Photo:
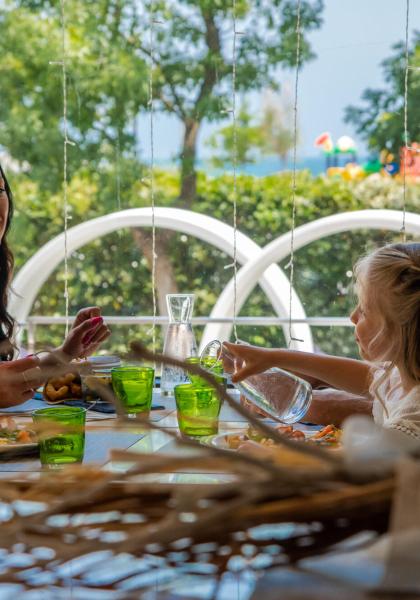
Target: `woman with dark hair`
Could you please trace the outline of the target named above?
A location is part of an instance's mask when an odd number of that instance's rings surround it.
[[[13,197],[2,167],[0,165],[0,361],[0,407],[15,405],[31,398],[35,388],[43,382],[44,377],[41,366],[50,367],[61,366],[76,358],[90,355],[110,335],[110,331],[103,321],[100,308],[96,307],[90,307],[83,309],[77,314],[76,319],[68,335],[61,346],[42,359],[32,356],[23,359],[13,360],[14,348],[13,344],[14,320],[7,310],[8,298],[14,263],[13,255],[7,243],[7,234],[10,228],[13,212]]]
[[[10,342],[12,338],[14,326],[14,321],[7,311],[8,291],[10,281],[13,269],[14,261],[13,255],[7,244],[7,234],[9,230],[13,214],[13,200],[11,191],[1,165],[0,166],[0,327],[0,353],[3,360],[11,359],[13,352]]]

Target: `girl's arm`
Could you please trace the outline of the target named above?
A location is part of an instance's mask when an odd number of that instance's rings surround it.
[[[259,373],[273,367],[278,367],[290,371],[298,372],[304,376],[315,377],[333,387],[361,396],[368,396],[371,378],[369,365],[361,361],[352,359],[281,349],[270,349],[238,344],[225,343],[226,349],[237,358],[244,362],[245,366],[239,369],[232,377],[232,382],[237,382],[251,375]]]

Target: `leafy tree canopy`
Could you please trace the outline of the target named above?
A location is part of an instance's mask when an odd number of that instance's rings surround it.
[[[345,120],[355,125],[357,133],[367,141],[371,149],[379,151],[386,148],[398,157],[400,148],[404,145],[404,105],[405,83],[405,44],[399,43],[393,47],[394,54],[382,63],[384,78],[387,87],[383,89],[366,89],[361,97],[364,102],[362,106],[350,106],[346,108]],[[420,69],[420,32],[415,31],[409,54],[408,90],[408,124],[409,142],[420,142],[420,71],[415,69]]]
[[[116,161],[116,146],[123,155],[134,156],[135,144],[134,121],[140,109],[147,101],[148,89],[146,65],[135,49],[135,17],[128,1],[124,10],[117,3],[104,0],[85,2],[69,0],[66,4],[66,51],[68,136],[77,145],[68,147],[69,176],[83,163],[94,171],[107,163]],[[0,51],[2,58],[0,69],[2,88],[0,123],[1,146],[16,160],[28,164],[32,178],[40,181],[53,193],[61,189],[63,174],[63,87],[61,62],[63,57],[60,2],[7,0],[4,11],[0,15]]]
[[[202,121],[223,120],[231,107],[232,73],[232,34],[233,20],[231,0],[146,0],[142,4],[136,0],[66,0],[65,7],[67,48],[66,57],[69,135],[78,145],[69,149],[69,171],[84,162],[97,170],[105,162],[115,162],[115,147],[119,147],[121,153],[135,156],[138,142],[135,130],[136,116],[148,107],[149,63],[153,63],[153,87],[156,109],[175,115],[183,122],[185,132],[182,151],[181,195],[188,203],[195,195],[195,168],[197,137]],[[38,177],[51,190],[58,190],[62,180],[62,69],[58,63],[63,57],[60,0],[2,0],[0,50],[1,54],[2,108],[0,119],[1,144],[15,159],[29,164],[34,178]],[[236,88],[240,93],[276,85],[276,67],[294,65],[296,41],[296,6],[293,0],[237,0],[237,29],[244,33],[237,36]],[[301,0],[302,62],[311,58],[312,54],[306,34],[321,24],[322,0]],[[150,37],[150,21],[152,15],[154,25],[153,52]]]

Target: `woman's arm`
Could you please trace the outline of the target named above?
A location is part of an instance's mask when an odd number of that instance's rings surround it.
[[[232,377],[232,382],[237,382],[251,375],[259,373],[273,367],[278,367],[290,371],[295,371],[305,376],[314,377],[334,387],[356,395],[368,397],[371,377],[369,366],[362,361],[332,356],[282,349],[270,349],[238,344],[225,343],[226,349],[237,358],[244,362],[245,366],[239,369]]]
[[[17,405],[28,400],[33,396],[35,388],[42,383],[42,375],[38,366],[39,362],[36,357],[28,357],[23,359],[0,363],[0,407],[7,407]]]
[[[321,390],[313,390],[312,395],[312,401],[306,414],[303,420],[313,423],[323,425],[331,423],[340,426],[345,419],[350,416],[356,414],[360,414],[368,416],[372,416],[372,409],[373,401],[365,397],[334,389],[325,389]]]

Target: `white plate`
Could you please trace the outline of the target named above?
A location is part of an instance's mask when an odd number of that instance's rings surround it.
[[[0,444],[0,457],[2,453],[16,452],[18,454],[29,452],[35,452],[38,448],[38,443],[34,442],[32,443],[18,443],[4,444]]]
[[[241,431],[239,432],[227,432],[214,435],[206,438],[205,443],[218,448],[231,450],[232,449],[229,445],[228,441],[229,437],[235,436],[244,434]]]
[[[234,450],[230,446],[228,442],[229,438],[237,436],[246,434],[246,430],[239,430],[237,431],[231,431],[217,434],[213,436],[210,436],[204,440],[203,439],[204,443],[214,446],[221,449]],[[316,432],[317,434],[317,429],[312,429],[309,431],[307,430],[303,431],[299,428],[304,434],[306,439],[310,439]]]

